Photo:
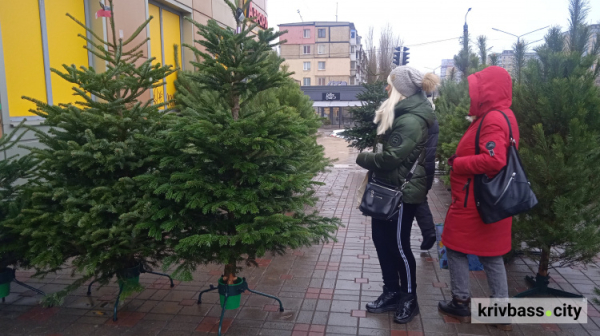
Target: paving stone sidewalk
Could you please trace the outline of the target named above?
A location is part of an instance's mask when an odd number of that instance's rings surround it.
[[[600,335],[600,313],[590,304],[588,324],[582,325],[516,325],[513,332],[507,333],[485,325],[461,324],[455,320],[441,317],[437,311],[437,301],[450,299],[450,280],[448,271],[439,269],[435,248],[430,251],[419,251],[421,237],[418,226],[414,223],[411,243],[417,262],[418,296],[421,314],[407,325],[394,324],[392,314],[375,315],[366,313],[363,306],[380,295],[382,284],[379,266],[371,237],[370,220],[357,210],[354,199],[355,192],[365,173],[354,164],[355,151],[349,153],[328,172],[317,178],[326,184],[317,190],[321,201],[318,206],[322,214],[340,217],[346,227],[338,229],[336,242],[288,252],[285,256],[266,256],[260,260],[258,268],[245,269],[242,273],[252,289],[279,296],[286,309],[281,314],[274,300],[252,294],[242,296],[241,309],[227,311],[224,326],[227,335],[321,336],[366,335],[374,336],[435,335]],[[147,287],[144,291],[127,299],[119,308],[119,320],[115,323],[111,318],[114,301],[118,289],[116,284],[93,290],[91,297],[86,295],[86,286],[69,296],[61,307],[43,308],[38,305],[40,297],[31,291],[13,284],[13,291],[0,306],[0,335],[88,336],[131,335],[149,335],[188,336],[215,335],[221,310],[217,293],[204,294],[202,305],[196,304],[198,293],[216,282],[223,268],[216,265],[198,269],[192,282],[179,282],[171,289],[166,278],[142,273],[140,282]],[[600,271],[595,263],[586,267],[558,268],[552,271],[552,286],[593,297],[593,288],[600,285]],[[508,265],[510,295],[527,289],[523,279],[525,275],[534,275],[537,267],[533,261],[519,258]],[[30,272],[17,272],[17,278],[50,294],[73,282],[67,271],[42,280],[31,278]],[[437,181],[429,195],[430,205],[436,222],[442,222],[450,201],[450,195],[441,182]],[[485,273],[471,272],[471,290],[474,297],[489,297]]]

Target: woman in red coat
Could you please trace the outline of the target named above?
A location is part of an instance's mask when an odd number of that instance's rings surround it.
[[[478,212],[473,194],[473,180],[475,174],[485,174],[493,178],[506,164],[506,156],[509,143],[509,126],[501,111],[507,115],[512,127],[513,135],[518,147],[519,135],[518,124],[510,107],[512,103],[512,80],[507,71],[497,66],[491,66],[468,77],[469,93],[471,100],[469,115],[474,119],[458,145],[456,153],[448,162],[452,166],[450,176],[452,195],[452,201],[445,222],[442,240],[447,249],[453,299],[448,302],[440,302],[439,307],[440,312],[466,322],[470,321],[470,311],[469,274],[467,254],[477,255],[484,266],[493,298],[508,298],[507,278],[502,256],[511,250],[511,232],[512,218],[508,218],[492,224],[484,224]],[[488,113],[481,128],[479,144],[481,154],[475,155],[476,135],[482,117]]]

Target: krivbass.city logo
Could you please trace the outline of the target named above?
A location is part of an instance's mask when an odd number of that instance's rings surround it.
[[[587,299],[583,298],[572,299],[560,298],[514,298],[504,299],[482,298],[472,298],[471,303],[471,323],[496,324],[512,323],[519,324],[536,324],[543,323],[564,324],[569,323],[574,324],[580,324],[587,323]]]

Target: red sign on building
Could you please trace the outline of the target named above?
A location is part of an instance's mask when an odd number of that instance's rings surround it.
[[[262,14],[257,8],[255,8],[253,3],[251,3],[248,9],[247,17],[252,18],[254,18],[254,21],[259,24],[260,27],[264,29],[268,29],[268,20],[266,16],[267,15]]]

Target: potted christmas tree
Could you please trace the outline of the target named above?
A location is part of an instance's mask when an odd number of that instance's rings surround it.
[[[102,285],[106,284],[116,275],[119,281],[120,289],[115,311],[120,297],[140,288],[137,277],[151,266],[156,265],[169,251],[162,232],[149,234],[149,230],[139,227],[141,215],[133,209],[144,195],[134,177],[148,173],[157,165],[150,155],[149,148],[139,135],[151,136],[164,128],[162,109],[166,104],[154,104],[147,93],[152,89],[163,85],[162,79],[175,71],[172,67],[154,63],[155,58],[143,59],[148,38],[141,43],[135,39],[146,27],[152,16],[138,28],[132,36],[125,40],[116,38],[114,18],[111,14],[108,40],[103,39],[75,19],[77,23],[88,31],[92,38],[79,35],[87,42],[86,49],[106,63],[106,71],[101,72],[87,66],[65,65],[63,70],[51,70],[73,85],[74,94],[78,100],[75,104],[49,105],[32,98],[26,98],[36,103],[37,109],[31,111],[44,119],[43,125],[51,127],[47,133],[34,129],[43,148],[31,148],[32,156],[40,162],[33,174],[35,178],[27,184],[26,190],[33,195],[31,206],[24,210],[19,218],[19,232],[28,239],[30,260],[43,274],[63,268],[67,261],[79,278],[64,289],[48,297],[46,303],[59,304],[67,293],[92,279]],[[111,13],[115,8],[110,0]]]
[[[3,157],[0,161],[0,297],[4,303],[6,296],[10,295],[10,286],[13,281],[40,294],[44,293],[20,282],[15,277],[15,269],[18,264],[28,264],[24,259],[26,246],[19,238],[18,232],[14,231],[11,226],[11,221],[19,212],[29,197],[23,194],[22,183],[17,183],[18,180],[30,178],[31,171],[37,162],[29,155],[20,156],[16,155],[9,157]],[[23,136],[22,123],[9,134],[3,135],[0,139],[0,152],[5,154],[10,152]],[[20,136],[16,136],[19,131]]]
[[[526,251],[539,252],[539,266],[535,278],[529,275],[526,279],[534,288],[516,296],[529,296],[538,294],[568,297],[582,297],[577,294],[549,288],[549,267],[590,262],[600,251],[600,236],[597,231],[600,224],[600,208],[597,203],[600,196],[600,157],[598,150],[600,142],[600,89],[595,83],[600,73],[600,33],[596,38],[596,45],[590,45],[592,33],[586,23],[586,16],[589,10],[588,2],[581,0],[570,0],[570,26],[566,36],[559,27],[551,28],[545,38],[545,43],[537,49],[538,59],[530,61],[523,71],[522,80],[514,89],[514,112],[519,122],[521,158],[527,170],[531,172],[528,176],[540,205],[526,214],[517,216],[513,226],[515,237],[514,242]]]
[[[152,160],[161,160],[159,169],[136,179],[145,183],[148,194],[143,206],[148,216],[144,226],[155,232],[170,231],[169,238],[174,241],[175,253],[168,261],[177,265],[176,274],[189,277],[200,263],[219,263],[224,265],[220,291],[223,296],[239,293],[234,286],[247,290],[244,279],[238,277],[240,263],[255,264],[255,259],[269,252],[284,254],[288,248],[296,248],[331,239],[339,220],[323,217],[305,208],[316,203],[313,178],[330,164],[324,157],[323,148],[316,143],[316,132],[321,123],[315,114],[310,101],[281,67],[283,60],[272,51],[280,34],[271,29],[254,32],[257,25],[237,16],[244,11],[226,0],[239,22],[237,31],[222,27],[213,19],[206,25],[194,23],[203,39],[196,41],[205,51],[189,46],[201,61],[193,63],[197,71],[180,75],[177,84],[180,115],[173,118],[170,128],[160,132],[160,139],[149,139],[153,152]]]

